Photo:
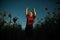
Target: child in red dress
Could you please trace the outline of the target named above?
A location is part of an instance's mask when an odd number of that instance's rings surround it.
[[[32,36],[33,28],[34,18],[35,20],[36,14],[35,9],[34,7],[34,12],[28,12],[28,8],[26,8],[26,17],[27,19],[25,31],[26,31],[27,36]]]

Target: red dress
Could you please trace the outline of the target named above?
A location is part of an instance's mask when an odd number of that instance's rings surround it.
[[[35,17],[34,14],[31,18],[28,14],[26,17],[27,19],[25,31],[26,31],[26,35],[29,37],[32,37],[33,33],[33,25]]]
[[[36,16],[29,17],[31,16],[27,15],[27,24],[25,25],[32,26],[33,26],[34,21],[35,17]]]

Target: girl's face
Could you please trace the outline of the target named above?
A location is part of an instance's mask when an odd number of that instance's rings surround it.
[[[33,15],[32,11],[31,13],[30,11],[29,16],[32,17]]]

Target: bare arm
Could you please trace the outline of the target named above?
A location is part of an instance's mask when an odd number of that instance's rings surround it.
[[[34,7],[34,16],[36,16],[36,11]]]
[[[26,15],[28,15],[28,8],[26,8]]]

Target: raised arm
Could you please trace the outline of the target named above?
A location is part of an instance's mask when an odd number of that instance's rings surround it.
[[[28,15],[28,8],[26,8],[26,15]]]
[[[36,11],[34,7],[34,16],[36,16]]]

